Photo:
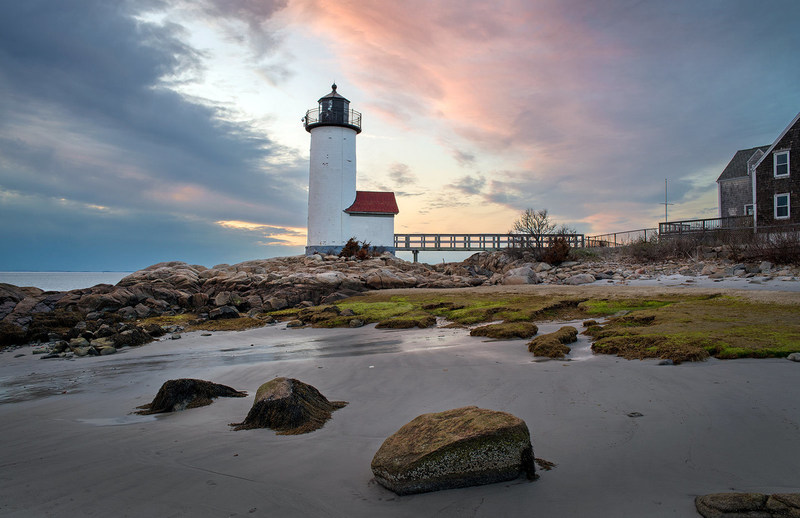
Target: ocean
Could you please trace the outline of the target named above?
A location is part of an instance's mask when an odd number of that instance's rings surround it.
[[[11,284],[22,287],[32,286],[47,291],[65,291],[86,288],[101,284],[115,284],[132,272],[0,272],[0,283]]]

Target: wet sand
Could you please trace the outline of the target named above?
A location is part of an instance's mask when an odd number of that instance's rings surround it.
[[[278,516],[519,516],[626,517],[695,516],[693,496],[723,491],[800,492],[800,397],[800,365],[783,359],[718,361],[673,366],[592,355],[583,336],[568,361],[534,361],[523,341],[487,341],[467,336],[464,330],[288,329],[275,326],[243,332],[215,333],[208,338],[195,333],[102,357],[67,360],[39,360],[24,349],[0,354],[0,513],[4,516]],[[417,415],[466,405],[506,411],[525,419],[531,431],[535,455],[558,465],[534,482],[524,480],[399,498],[374,482],[368,465],[383,440]],[[244,419],[258,385],[276,376],[294,377],[315,386],[330,399],[350,401],[322,429],[302,436],[278,436],[270,430],[231,431],[228,424]],[[249,398],[219,398],[211,406],[161,416],[137,416],[129,413],[151,400],[164,380],[193,376],[249,391]],[[540,332],[554,330],[559,324],[541,325]]]

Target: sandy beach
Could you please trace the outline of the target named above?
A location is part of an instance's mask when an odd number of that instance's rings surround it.
[[[41,361],[26,348],[0,353],[0,513],[4,516],[324,516],[604,516],[624,517],[697,516],[693,502],[695,495],[727,491],[800,492],[800,365],[783,359],[712,360],[676,366],[591,355],[587,338],[581,337],[567,360],[535,361],[522,340],[489,342],[458,329],[390,330],[362,329],[287,329],[281,324],[259,329],[202,336],[199,331],[104,357]],[[373,482],[369,463],[384,439],[418,415],[468,405],[509,412],[528,422],[536,456],[557,464],[533,483],[522,479],[507,483],[399,497]],[[306,435],[280,436],[267,429],[233,432],[227,424],[244,419],[258,385],[277,376],[294,377],[315,386],[330,399],[350,401],[322,429]],[[217,399],[211,406],[160,416],[133,416],[135,408],[151,401],[163,381],[183,377],[201,378],[250,392],[249,398]],[[558,328],[562,323],[541,324],[540,334]],[[798,293],[774,297],[796,302]]]

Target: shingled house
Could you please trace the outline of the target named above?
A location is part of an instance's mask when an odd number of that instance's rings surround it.
[[[718,188],[719,218],[753,215],[756,231],[782,230],[788,226],[800,229],[800,113],[795,117],[771,145],[751,148],[737,151],[717,180]]]
[[[800,224],[800,112],[757,161],[754,165],[753,201],[755,208],[757,230],[766,230],[784,227],[791,224],[796,230]]]
[[[754,214],[753,193],[753,178],[752,173],[756,163],[770,146],[766,145],[737,151],[716,181],[718,186],[719,217],[725,217],[750,215]]]

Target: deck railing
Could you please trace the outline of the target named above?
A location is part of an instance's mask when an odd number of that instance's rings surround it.
[[[584,247],[584,234],[554,234],[532,235],[508,234],[395,234],[394,239],[396,251],[480,251],[497,250],[511,248],[546,248],[551,246],[556,239],[563,238],[572,247]]]
[[[590,236],[586,236],[586,247],[613,247],[622,246],[641,241],[648,241],[658,236],[658,228],[647,228]]]
[[[712,218],[688,220],[659,223],[659,235],[665,237],[677,235],[720,230],[733,230],[752,229],[753,225],[753,216],[729,216],[731,217]]]

